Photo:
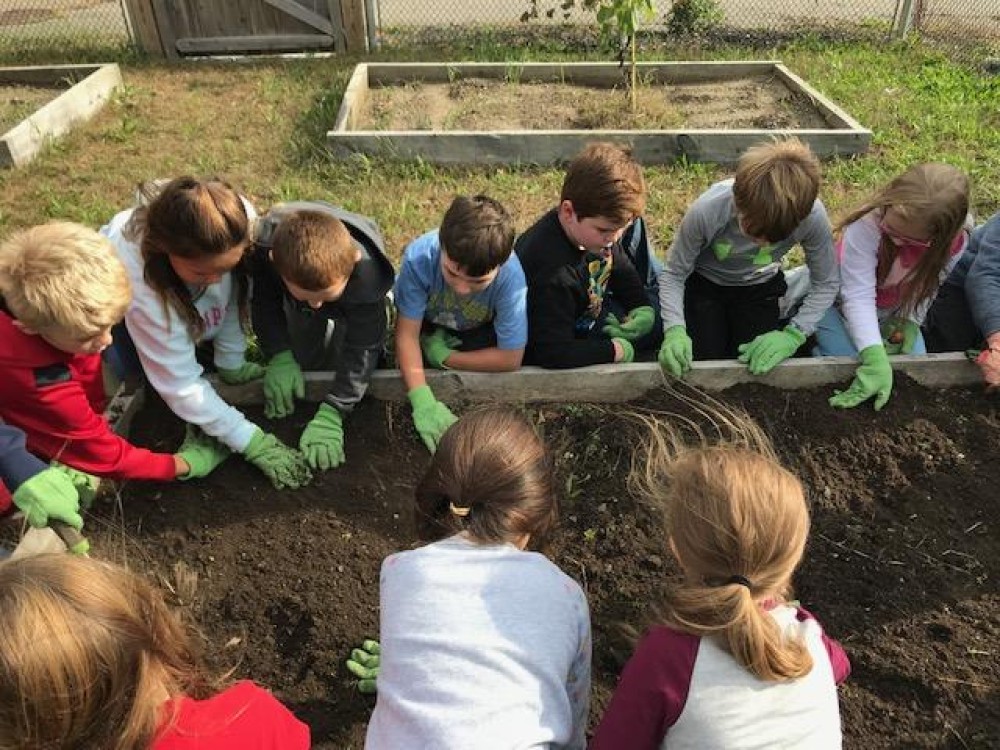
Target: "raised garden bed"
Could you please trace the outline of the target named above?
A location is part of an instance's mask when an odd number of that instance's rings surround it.
[[[639,112],[632,116],[623,93],[621,68],[615,63],[369,63],[356,66],[328,142],[335,157],[351,152],[376,153],[440,163],[549,163],[569,160],[588,140],[605,139],[630,143],[642,163],[664,163],[681,159],[732,164],[748,146],[779,134],[799,136],[821,157],[852,155],[866,150],[872,133],[777,61],[639,62]]]
[[[0,68],[0,138],[0,167],[21,166],[31,161],[47,142],[66,133],[76,125],[93,117],[105,104],[122,81],[120,70],[116,64],[98,65],[73,65]]]

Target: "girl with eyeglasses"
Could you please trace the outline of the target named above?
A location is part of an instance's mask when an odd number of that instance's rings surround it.
[[[852,408],[874,396],[876,411],[886,404],[892,389],[892,369],[887,355],[927,353],[920,327],[940,287],[957,262],[968,242],[967,219],[969,203],[969,182],[964,172],[947,164],[929,163],[912,166],[839,223],[836,249],[841,272],[841,290],[836,304],[825,314],[816,331],[817,346],[814,352],[820,356],[859,356],[861,363],[848,390],[836,393],[829,401],[836,408]]]

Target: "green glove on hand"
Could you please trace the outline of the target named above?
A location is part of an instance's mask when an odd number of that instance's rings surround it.
[[[635,353],[634,348],[630,342],[623,338],[613,338],[611,343],[616,343],[621,349],[622,353],[621,358],[616,360],[616,363],[631,363],[634,359]]]
[[[309,483],[313,478],[305,458],[300,452],[289,447],[272,434],[265,433],[258,428],[244,452],[244,457],[262,471],[276,489],[296,489]]]
[[[224,461],[230,454],[230,449],[214,438],[207,435],[197,426],[188,424],[186,428],[185,438],[176,454],[189,465],[189,472],[177,478],[184,480],[203,477],[208,475]]]
[[[920,334],[920,326],[913,321],[903,318],[892,318],[883,322],[880,326],[880,330],[886,352],[890,355],[908,354],[912,353],[915,344]]]
[[[246,383],[263,377],[265,373],[265,368],[258,364],[250,362],[245,362],[238,367],[234,368],[217,368],[218,376],[226,383],[232,385]]]
[[[432,333],[420,337],[421,348],[428,364],[434,369],[446,369],[445,362],[461,344],[461,339],[448,333],[446,329],[439,327]]]
[[[693,357],[692,350],[692,341],[684,326],[676,325],[665,330],[664,337],[658,356],[658,360],[661,368],[674,377],[678,378],[690,370]]]
[[[624,322],[620,322],[615,314],[609,314],[606,319],[606,324],[601,331],[606,335],[613,338],[621,338],[633,341],[643,337],[651,331],[655,321],[655,309],[650,306],[643,306],[634,309],[628,314]]]
[[[884,347],[880,345],[872,345],[859,352],[862,363],[858,368],[851,386],[844,392],[837,391],[829,400],[830,405],[837,408],[852,408],[875,395],[874,407],[877,412],[885,405],[889,398],[892,389],[893,373]]]
[[[454,415],[446,405],[436,399],[427,384],[411,390],[408,394],[412,409],[414,424],[425,445],[430,452],[434,453],[441,438],[450,426],[456,422],[458,418]]]
[[[374,694],[377,690],[377,681],[380,665],[380,644],[376,640],[366,639],[363,643],[361,648],[352,649],[351,656],[346,662],[347,669],[355,676],[359,678],[357,686],[359,692],[365,694]]]
[[[269,418],[281,418],[291,415],[295,408],[294,398],[303,399],[305,395],[305,381],[300,367],[291,351],[285,350],[273,356],[267,366],[264,376],[263,388],[265,399],[265,416]]]
[[[300,449],[305,456],[310,467],[315,470],[325,470],[339,466],[345,462],[344,443],[344,436],[341,413],[329,404],[324,403],[302,433],[299,444]]]
[[[51,461],[50,466],[65,475],[70,481],[76,490],[79,500],[80,507],[86,510],[90,508],[97,495],[101,480],[95,476],[68,466],[57,461]]]
[[[12,496],[13,502],[24,514],[29,524],[34,527],[46,527],[51,519],[62,521],[78,530],[82,529],[83,520],[79,512],[79,498],[77,490],[67,473],[55,466],[50,466],[21,484]]]
[[[797,328],[790,324],[781,330],[771,331],[757,336],[750,342],[742,344],[738,347],[739,354],[738,358],[739,362],[748,364],[749,371],[754,375],[766,374],[776,366],[794,354],[805,341],[807,337]]]

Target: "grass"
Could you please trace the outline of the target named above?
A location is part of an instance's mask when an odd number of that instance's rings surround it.
[[[324,156],[324,133],[332,125],[355,60],[340,58],[227,64],[191,63],[175,67],[134,60],[123,62],[126,86],[97,118],[51,146],[35,162],[20,170],[0,172],[0,236],[15,228],[62,217],[98,227],[131,202],[134,186],[144,179],[181,174],[222,175],[248,194],[262,210],[277,201],[299,198],[329,200],[374,217],[384,229],[391,254],[397,257],[409,240],[436,224],[454,193],[486,192],[506,203],[523,229],[556,200],[563,175],[559,169],[536,167],[445,168],[419,161],[400,163],[362,156],[334,162]],[[825,42],[809,38],[776,47],[719,46],[698,56],[720,59],[780,59],[875,132],[873,146],[867,156],[827,163],[822,197],[835,218],[909,164],[926,160],[948,161],[968,171],[974,182],[973,204],[980,220],[1000,208],[1000,78],[982,76],[917,43],[893,44]],[[648,219],[660,249],[665,248],[688,203],[726,171],[713,165],[681,164],[646,168],[649,191]],[[595,47],[566,45],[579,51],[571,55],[558,44],[515,45],[493,37],[472,45],[459,41],[450,47],[381,54],[377,59],[508,60],[604,59]],[[643,59],[680,58],[676,49],[643,45]]]

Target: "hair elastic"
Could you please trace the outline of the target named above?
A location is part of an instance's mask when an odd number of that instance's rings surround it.
[[[449,509],[451,513],[459,517],[465,517],[469,515],[471,511],[471,507],[460,507],[449,501]]]
[[[748,589],[752,589],[752,584],[749,579],[741,575],[733,575],[728,579],[726,580],[724,585],[730,585],[735,584],[743,586]]]

